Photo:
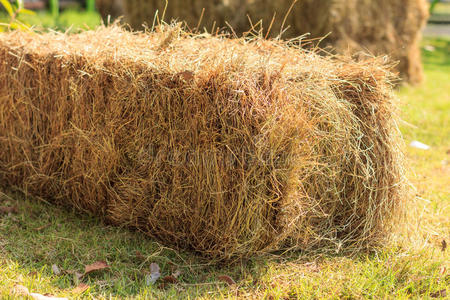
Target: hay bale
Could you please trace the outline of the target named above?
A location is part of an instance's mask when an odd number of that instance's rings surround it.
[[[204,1],[192,0],[188,1],[184,0],[171,0],[167,2],[167,8],[165,0],[130,0],[126,2],[126,8],[125,21],[131,25],[134,29],[142,29],[143,24],[151,25],[163,21],[169,22],[175,20],[184,23],[188,28],[193,29],[198,27],[201,31],[204,27],[209,31],[213,31],[216,26],[226,26],[225,20],[232,18],[232,6],[225,0]],[[239,5],[245,5],[244,1]]]
[[[283,36],[287,38],[294,37],[310,32],[312,38],[319,38],[328,35],[322,45],[331,45],[337,53],[356,53],[361,51],[368,52],[374,55],[389,55],[393,61],[399,61],[396,70],[400,73],[401,79],[414,84],[421,82],[423,78],[419,44],[421,39],[421,32],[425,25],[428,17],[428,5],[426,0],[384,0],[380,1],[364,0],[302,0],[295,4],[286,19],[284,28],[287,28]],[[272,29],[273,34],[278,35],[281,31],[282,24],[293,1],[248,0],[248,7],[249,15],[255,20],[262,19],[264,27],[268,28],[275,11],[276,17]],[[244,26],[240,31],[247,30]]]
[[[104,21],[108,21],[108,17],[109,18],[115,19],[116,18],[124,15],[124,4],[123,0],[97,0],[96,3],[96,7],[101,16]]]
[[[368,52],[376,56],[388,54],[393,60],[399,62],[396,69],[400,74],[401,79],[414,84],[422,81],[423,75],[419,46],[422,30],[425,25],[428,14],[428,6],[426,0],[384,0],[380,1],[366,0],[303,0],[296,3],[288,14],[293,1],[249,0],[243,1],[233,0],[199,1],[188,2],[179,0],[170,0],[165,15],[166,22],[175,19],[185,22],[191,28],[196,28],[204,7],[205,11],[201,27],[211,31],[214,25],[218,28],[229,29],[227,21],[238,35],[248,31],[250,27],[248,15],[251,19],[253,24],[257,24],[261,20],[264,31],[271,27],[272,37],[280,34],[283,21],[285,22],[283,38],[293,38],[310,32],[312,38],[320,38],[330,34],[326,40],[322,42],[322,46],[331,45],[337,53],[349,53],[353,54],[361,51]],[[155,12],[159,11],[160,18],[166,2],[162,0],[129,0],[126,6],[125,21],[131,24],[133,28],[142,29],[142,23],[153,24]],[[270,26],[272,19],[275,15],[275,22]]]
[[[258,252],[285,249],[358,250],[376,245],[385,239],[402,205],[402,176],[389,71],[376,59],[358,63],[343,59],[324,58],[277,41],[229,39],[204,35],[194,36],[183,33],[178,26],[147,34],[127,32],[116,26],[72,35],[13,32],[0,35],[0,184],[8,186],[17,186],[32,194],[100,216],[116,224],[135,227],[167,244],[194,250],[210,257],[225,258],[248,256]]]

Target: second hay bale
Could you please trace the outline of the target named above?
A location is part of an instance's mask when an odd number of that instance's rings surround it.
[[[198,28],[201,32],[205,28],[209,31],[219,28],[227,27],[226,22],[234,23],[241,20],[245,17],[245,1],[211,0],[213,1],[203,0],[171,0],[167,2],[164,0],[128,0],[125,4],[125,22],[129,23],[134,29],[142,29],[143,24],[151,25],[157,21],[162,21],[162,18],[169,23],[173,20],[182,22],[192,30]]]
[[[402,80],[415,84],[421,82],[423,77],[419,45],[422,30],[428,17],[428,6],[426,0],[383,0],[379,1],[367,0],[303,0],[296,3],[288,15],[292,1],[251,0],[241,1],[234,0],[192,1],[170,0],[165,15],[166,22],[174,19],[185,22],[192,29],[196,28],[201,18],[200,30],[204,28],[210,31],[214,28],[224,28],[230,31],[229,24],[237,34],[241,34],[249,30],[250,26],[248,15],[255,25],[258,20],[262,20],[263,29],[267,30],[270,26],[272,18],[275,13],[275,21],[272,25],[271,32],[276,36],[282,31],[281,26],[286,15],[285,28],[289,27],[283,34],[283,38],[296,37],[310,32],[312,38],[319,38],[329,35],[321,45],[331,45],[338,54],[349,53],[353,54],[361,51],[368,52],[376,56],[386,54],[399,63],[396,69],[400,74]],[[142,29],[142,23],[153,24],[156,12],[161,19],[166,2],[162,0],[130,0],[126,2],[125,21],[129,23],[136,29]],[[206,13],[201,15],[204,8]]]
[[[295,37],[305,33],[311,33],[311,38],[317,38],[327,36],[322,45],[329,44],[339,53],[355,53],[360,51],[369,52],[374,55],[389,55],[393,61],[399,61],[397,69],[402,79],[413,84],[421,82],[423,78],[423,73],[419,45],[421,38],[421,33],[428,17],[428,5],[426,0],[383,0],[379,1],[365,0],[303,0],[295,4],[286,19],[284,37]],[[277,17],[272,27],[273,33],[278,34],[282,31],[281,26],[292,2],[288,1],[248,0],[248,7],[249,15],[256,20],[262,19],[264,27],[268,27],[275,12]]]
[[[124,0],[96,0],[96,7],[102,17],[104,21],[108,21],[109,17],[113,19],[124,15],[125,11],[125,7]]]

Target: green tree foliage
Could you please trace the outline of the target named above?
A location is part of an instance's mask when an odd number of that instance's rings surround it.
[[[436,5],[436,4],[440,2],[440,0],[432,0],[430,6],[430,14],[432,14]]]

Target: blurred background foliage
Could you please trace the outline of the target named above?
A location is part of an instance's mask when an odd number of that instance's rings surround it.
[[[0,30],[13,29],[26,29],[31,28],[40,30],[75,31],[86,29],[93,29],[101,24],[101,19],[99,15],[95,10],[95,0],[81,1],[62,1],[52,0],[48,1],[40,0],[31,1],[17,0],[12,1],[4,0],[0,0]]]
[[[64,31],[68,30],[73,31],[78,31],[84,29],[93,29],[101,24],[101,18],[95,9],[96,5],[96,0],[0,0],[0,32],[6,28],[15,29],[19,28],[23,29],[31,27],[42,30],[52,29],[53,30]],[[430,23],[445,24],[450,24],[450,0],[430,0]]]
[[[0,31],[7,29],[27,29],[30,27],[25,23],[21,22],[18,17],[23,15],[27,15],[31,16],[35,14],[33,11],[29,10],[24,7],[24,0],[17,0],[15,4],[11,4],[8,0],[0,0],[0,2],[7,14],[5,22],[0,22]]]

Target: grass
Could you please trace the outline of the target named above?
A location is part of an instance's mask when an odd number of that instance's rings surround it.
[[[439,2],[441,3],[437,3],[433,10],[433,14],[450,14],[450,3],[446,2]]]
[[[31,292],[44,294],[48,293],[59,297],[112,299],[119,298],[153,299],[230,298],[263,298],[267,299],[356,298],[429,298],[449,293],[450,277],[449,250],[442,251],[442,241],[450,242],[450,216],[448,179],[450,175],[450,94],[450,61],[449,56],[450,40],[440,39],[429,39],[424,41],[424,45],[433,46],[435,50],[423,52],[427,81],[420,87],[404,87],[398,93],[402,105],[401,113],[403,120],[401,128],[405,141],[405,150],[408,160],[408,176],[416,188],[416,196],[410,202],[410,224],[405,224],[393,242],[382,251],[353,257],[339,256],[310,255],[306,253],[292,253],[288,255],[268,255],[226,264],[215,264],[193,254],[166,248],[141,234],[105,224],[95,218],[53,206],[41,200],[24,197],[21,193],[10,192],[0,193],[0,207],[17,207],[18,212],[0,213],[0,299],[12,299],[10,290],[17,284],[25,285]],[[66,273],[55,275],[51,268],[55,263],[60,269],[83,271],[84,266],[99,260],[107,261],[111,268],[87,275],[81,280],[90,287],[82,293],[77,293],[72,290],[78,284],[73,274]],[[178,270],[182,271],[177,284],[164,283],[161,279],[154,284],[146,284],[151,262],[160,265],[162,277]],[[430,150],[418,150],[407,145],[413,140],[418,140],[431,146]],[[220,275],[228,275],[237,282],[231,286],[220,279]]]
[[[448,2],[441,2],[436,4],[436,5],[433,9],[432,13],[429,19],[429,23],[435,23],[448,24],[450,21],[450,3]]]

